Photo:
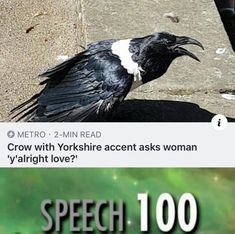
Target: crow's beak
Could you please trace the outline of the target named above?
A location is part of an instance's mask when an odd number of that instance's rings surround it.
[[[202,44],[198,41],[192,38],[188,37],[177,37],[176,41],[176,45],[174,47],[174,51],[181,55],[185,55],[190,57],[200,62],[200,61],[197,57],[197,56],[192,53],[184,48],[183,48],[179,46],[190,45],[194,45],[198,46],[204,50],[204,48]]]

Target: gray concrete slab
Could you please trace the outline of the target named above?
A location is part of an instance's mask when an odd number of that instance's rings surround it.
[[[84,4],[87,38],[88,42],[99,40],[106,38],[128,38],[142,36],[157,31],[167,31],[179,35],[184,35],[193,37],[202,42],[205,47],[205,51],[201,51],[197,48],[190,48],[202,59],[200,64],[188,58],[181,58],[175,61],[171,66],[168,72],[161,78],[142,87],[131,93],[127,98],[131,99],[164,100],[185,101],[195,103],[208,110],[214,113],[221,113],[227,116],[235,117],[235,101],[230,101],[221,97],[220,90],[227,91],[235,90],[235,56],[223,27],[219,14],[213,1],[196,0],[192,1],[184,0],[143,0],[139,1],[133,0],[100,0],[96,1],[90,0],[85,0]],[[179,18],[179,23],[174,23],[168,18],[164,17],[164,14],[172,12]],[[219,48],[225,53],[217,54]]]
[[[79,0],[68,0],[58,1],[46,0],[42,1],[34,0],[21,1],[15,0],[0,0],[0,39],[1,45],[0,49],[1,53],[0,62],[0,121],[9,121],[8,115],[10,110],[17,105],[26,100],[39,89],[37,75],[47,68],[60,62],[60,56],[72,56],[80,50],[79,44],[84,44],[81,19],[82,19],[81,9]],[[26,33],[26,29],[35,26],[30,32]]]
[[[191,48],[202,60],[200,64],[188,58],[181,58],[174,62],[167,73],[160,79],[144,86],[131,93],[127,98],[131,99],[140,99],[149,101],[151,108],[161,107],[157,113],[162,112],[161,116],[167,115],[167,107],[175,109],[172,113],[177,113],[182,102],[195,103],[207,111],[214,113],[221,113],[235,119],[235,101],[223,99],[219,91],[235,91],[234,72],[235,55],[231,48],[213,1],[195,0],[163,0],[143,0],[139,1],[131,0],[60,0],[56,1],[48,0],[41,1],[33,0],[24,1],[10,0],[6,1],[0,0],[0,38],[1,44],[0,71],[0,121],[10,121],[8,114],[13,107],[26,100],[39,89],[38,85],[37,74],[49,67],[57,64],[62,56],[71,56],[77,53],[81,49],[80,45],[84,45],[88,42],[110,38],[125,38],[141,36],[157,31],[166,31],[181,35],[185,35],[195,37],[203,43],[207,50],[201,51],[197,48]],[[172,12],[179,17],[179,23],[175,23],[162,15]],[[119,110],[125,115],[130,109],[130,101]],[[221,55],[216,53],[218,48],[226,49]],[[152,120],[163,121],[170,118],[152,118]],[[170,100],[173,105],[165,105],[164,100]],[[123,119],[134,121],[139,119],[132,117]],[[31,26],[35,26],[30,32],[26,32]],[[161,105],[152,103],[160,100]],[[142,108],[146,105],[142,104],[138,107]],[[141,103],[138,101],[134,103],[135,108],[137,103]],[[120,117],[120,121],[124,120]]]

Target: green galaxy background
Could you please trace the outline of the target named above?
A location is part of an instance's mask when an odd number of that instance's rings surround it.
[[[148,192],[151,199],[152,211],[150,215],[151,219],[149,233],[160,233],[155,224],[155,203],[160,194],[166,192],[170,193],[178,200],[181,194],[189,192],[194,194],[200,206],[199,211],[200,215],[198,226],[194,233],[203,234],[231,234],[235,233],[235,169],[0,169],[0,234],[35,234],[42,233],[41,228],[46,222],[40,212],[40,205],[43,199],[90,199],[97,200],[101,199],[124,200],[126,204],[127,215],[126,220],[126,233],[135,234],[140,233],[139,222],[139,203],[137,200],[137,194],[143,192]],[[68,223],[65,221],[63,233],[70,233],[68,227]],[[171,233],[182,233],[177,224],[175,230]]]

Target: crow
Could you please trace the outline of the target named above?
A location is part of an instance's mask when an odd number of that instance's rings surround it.
[[[117,107],[124,99],[130,91],[144,84],[160,77],[165,73],[174,59],[183,56],[188,56],[198,61],[200,61],[195,55],[181,46],[188,45],[195,45],[204,49],[200,42],[192,38],[184,36],[176,36],[172,34],[164,32],[160,32],[139,38],[121,40],[113,39],[95,42],[88,45],[87,49],[55,67],[50,69],[38,76],[45,79],[39,84],[45,85],[41,92],[35,95],[28,100],[12,110],[11,112],[16,114],[12,118],[19,116],[18,121],[23,119],[30,122],[56,122],[107,121]]]

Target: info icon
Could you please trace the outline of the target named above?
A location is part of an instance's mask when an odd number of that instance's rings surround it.
[[[214,129],[220,131],[220,130],[224,130],[226,127],[228,123],[228,122],[227,118],[223,115],[217,114],[219,115],[215,115],[212,119],[212,125]]]

